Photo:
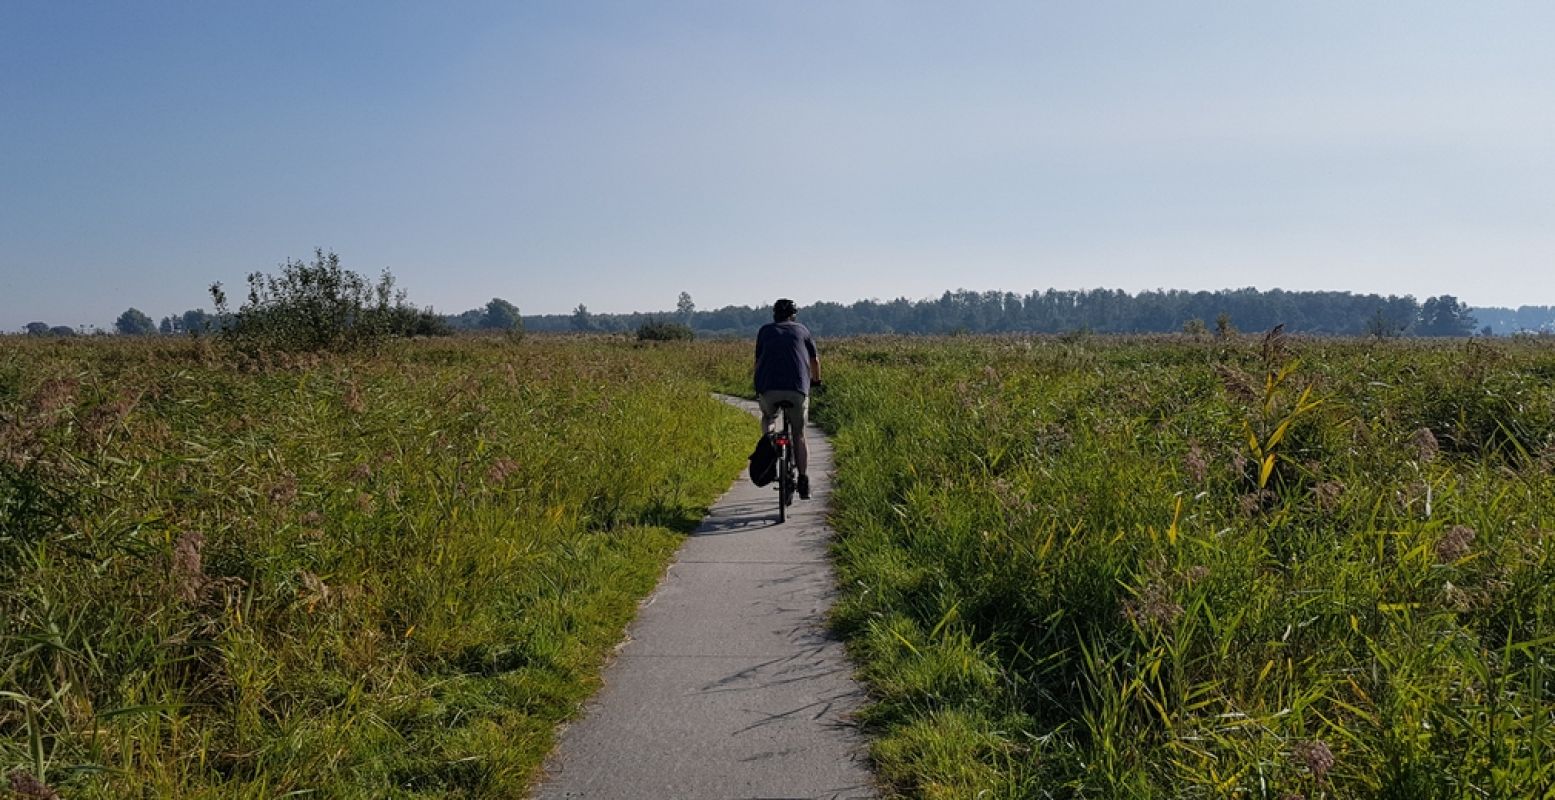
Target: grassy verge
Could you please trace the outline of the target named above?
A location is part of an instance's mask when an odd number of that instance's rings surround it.
[[[844,593],[836,618],[877,699],[867,718],[880,735],[873,752],[883,774],[905,796],[929,798],[1505,798],[1535,796],[1555,781],[1555,476],[1555,351],[1538,343],[1189,342],[1166,337],[1156,341],[1030,339],[862,340],[831,346],[821,420],[836,432],[838,560]]]
[[[749,419],[707,396],[708,384],[693,378],[713,356],[702,346],[639,347],[620,342],[543,340],[412,343],[373,358],[299,358],[282,363],[236,362],[197,343],[39,343],[9,339],[0,348],[0,765],[30,773],[73,797],[521,797],[559,722],[596,686],[598,667],[679,540],[740,467],[750,435]]]

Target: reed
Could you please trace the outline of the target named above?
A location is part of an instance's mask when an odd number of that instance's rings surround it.
[[[1536,796],[1555,783],[1552,655],[1555,651],[1555,351],[1540,342],[1424,343],[1237,337],[1212,342],[1165,336],[1141,339],[1035,337],[849,340],[827,349],[828,388],[816,413],[837,434],[836,549],[844,596],[835,617],[877,700],[867,712],[878,767],[901,796],[929,798],[1515,798]]]
[[[696,372],[707,355],[696,345],[641,347],[621,340],[465,339],[391,344],[374,355],[232,354],[203,342],[34,342],[7,337],[0,344],[0,755],[14,792],[56,791],[71,798],[521,797],[556,728],[597,685],[597,670],[680,539],[740,468],[752,429],[749,418],[711,398]]]

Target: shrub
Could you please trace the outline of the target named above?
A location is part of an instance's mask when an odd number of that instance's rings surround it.
[[[393,274],[384,269],[376,283],[353,271],[342,268],[337,254],[316,249],[313,263],[286,260],[278,277],[255,271],[248,276],[248,300],[231,316],[221,333],[224,340],[244,350],[315,351],[343,351],[374,348],[390,336],[437,335],[445,332],[430,309],[422,310],[408,303],[404,290],[395,290]],[[210,288],[220,318],[228,315],[225,294],[219,282]]]
[[[689,341],[694,339],[694,333],[690,327],[682,323],[654,319],[650,319],[639,327],[636,334],[639,341]]]

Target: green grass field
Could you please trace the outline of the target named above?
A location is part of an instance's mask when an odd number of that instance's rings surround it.
[[[25,770],[73,798],[520,797],[553,740],[553,730],[597,684],[597,669],[686,530],[740,468],[753,430],[749,418],[708,396],[705,347],[646,348],[619,341],[491,340],[409,343],[373,357],[296,357],[261,363],[189,341],[41,343],[10,337],[0,344],[0,767]]]
[[[1555,350],[1540,341],[1426,343],[1238,338],[955,338],[822,341],[826,388],[813,413],[836,436],[835,553],[844,596],[833,617],[875,698],[864,716],[878,770],[900,796],[919,798],[1526,798],[1555,783]],[[710,388],[747,394],[751,353],[743,341],[641,347],[625,340],[532,338],[405,342],[374,356],[280,357],[261,362],[195,342],[0,342],[0,768],[26,770],[71,797],[522,797],[561,722],[597,686],[597,670],[680,538],[741,467],[754,429],[749,418],[707,396]]]
[[[1555,782],[1555,475],[1555,350],[1543,343],[1396,343],[1241,339],[1223,343],[1157,340],[1037,339],[858,340],[831,347],[822,419],[837,435],[836,548],[845,598],[835,617],[878,700],[868,713],[881,772],[906,796],[930,798],[1520,798],[1540,796]]]

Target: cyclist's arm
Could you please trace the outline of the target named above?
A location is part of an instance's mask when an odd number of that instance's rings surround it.
[[[809,363],[809,369],[812,382],[821,382],[821,377],[820,366],[818,356],[811,356]]]

